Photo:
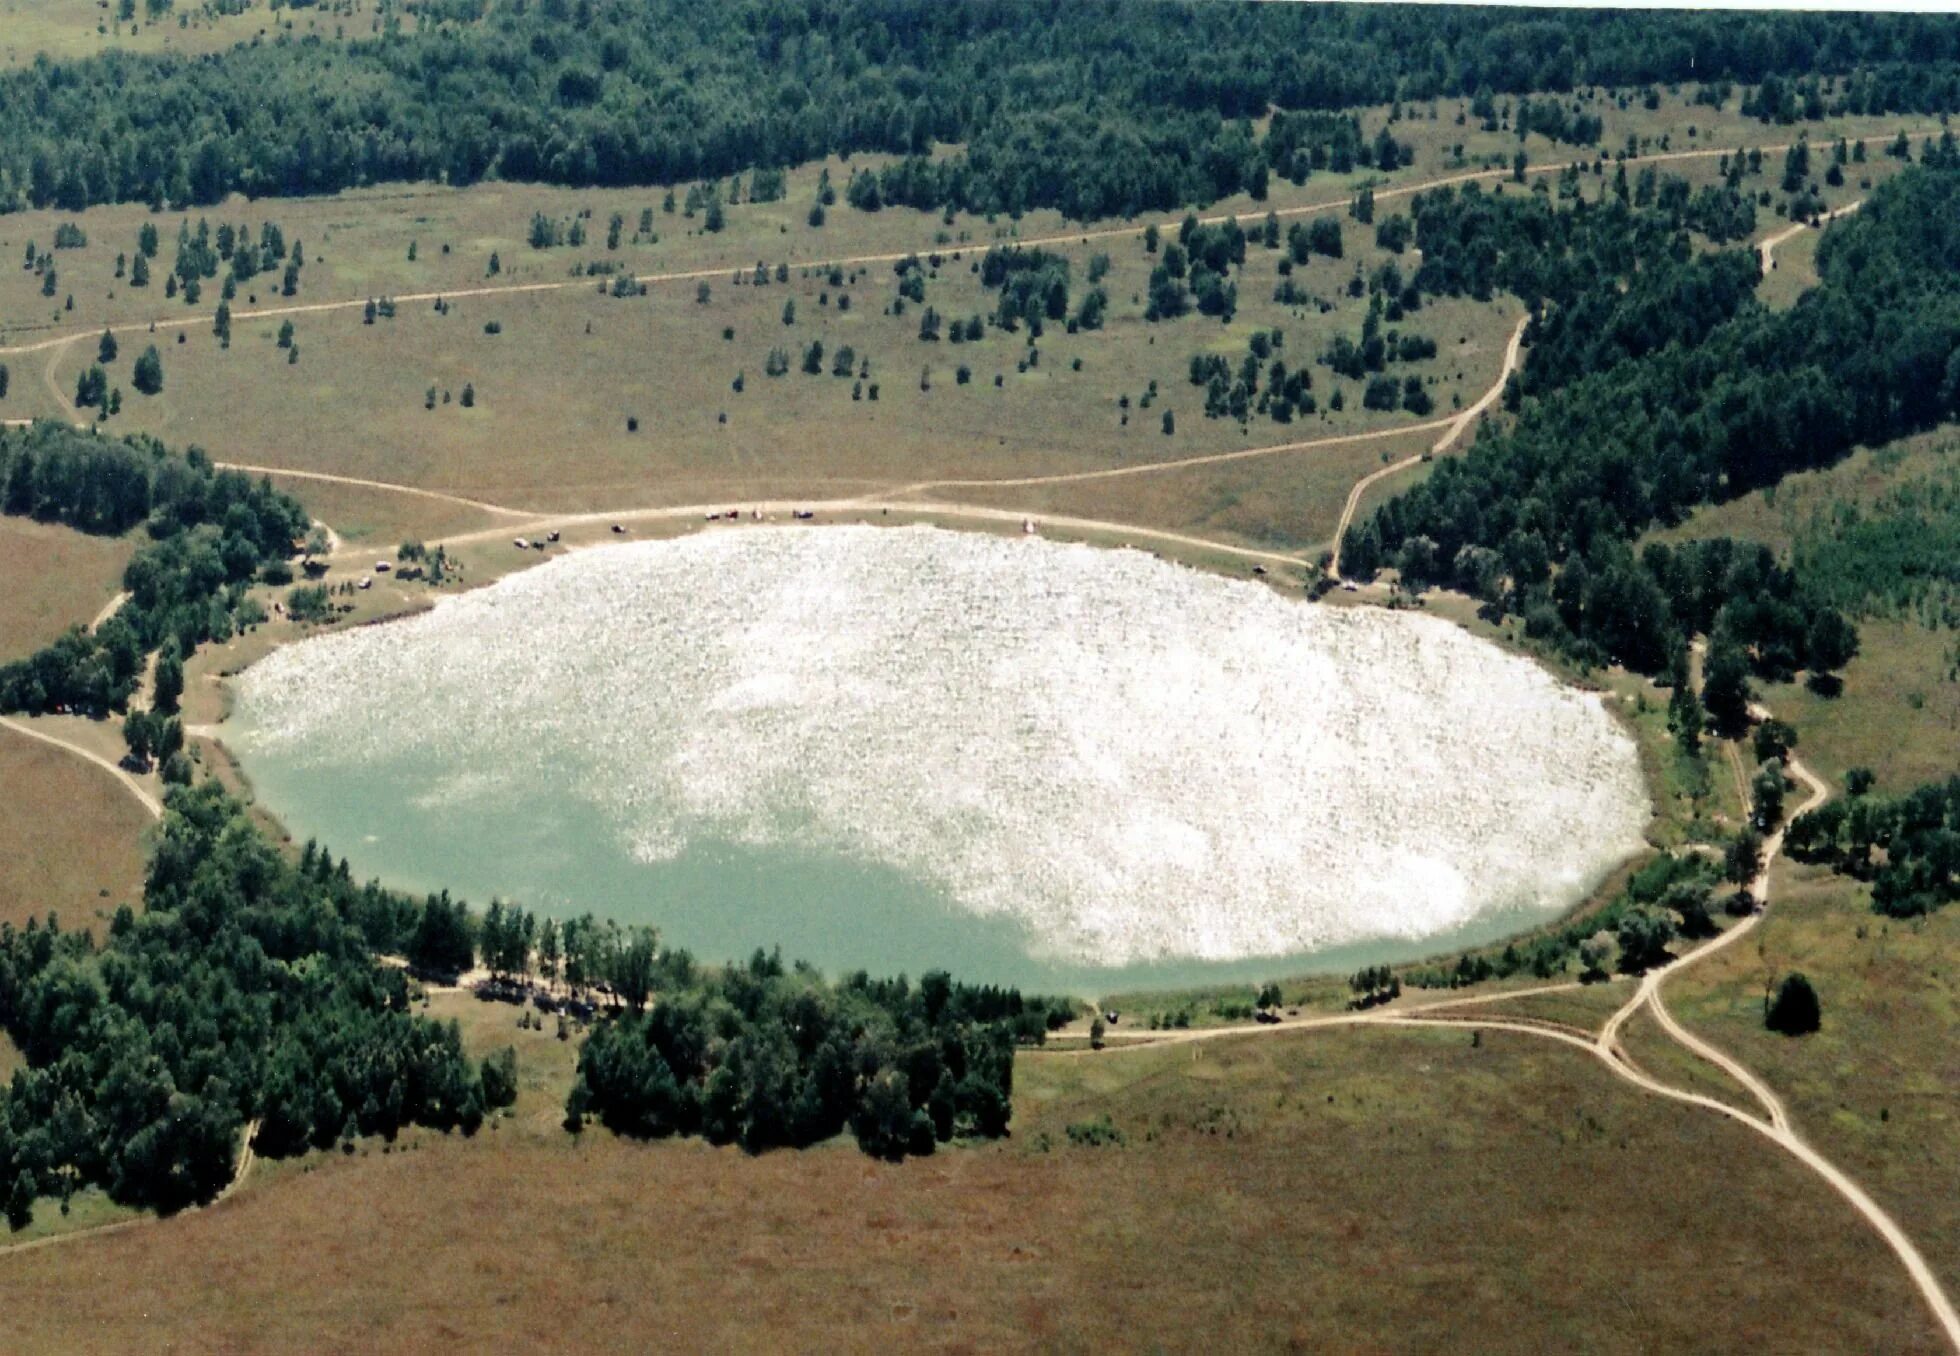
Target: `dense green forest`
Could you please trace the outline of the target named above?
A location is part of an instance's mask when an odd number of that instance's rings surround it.
[[[1783,678],[1804,667],[1827,675],[1855,654],[1855,634],[1839,612],[1760,548],[1725,541],[1633,550],[1634,537],[1651,527],[1678,522],[1694,507],[1773,483],[1790,472],[1827,465],[1860,443],[1878,444],[1960,414],[1960,163],[1949,135],[1921,165],[1880,186],[1859,216],[1835,228],[1819,246],[1820,283],[1787,312],[1773,313],[1739,290],[1747,270],[1721,255],[1696,259],[1678,243],[1676,266],[1614,271],[1568,295],[1545,289],[1539,338],[1520,387],[1529,391],[1514,428],[1480,442],[1350,531],[1343,557],[1362,573],[1393,563],[1412,584],[1454,584],[1526,619],[1528,632],[1581,659],[1618,661],[1649,673],[1684,669],[1681,653],[1690,635],[1710,635],[1708,707],[1720,726],[1738,724],[1746,694],[1740,665]],[[1505,205],[1470,240],[1500,239],[1521,255],[1540,254],[1532,210]],[[1449,235],[1423,235],[1423,221],[1437,222],[1433,201],[1417,212],[1418,242],[1444,260],[1459,252]],[[1474,189],[1441,219],[1457,224],[1484,215]],[[1571,335],[1573,314],[1587,317],[1585,334]]]
[[[586,1041],[568,1108],[568,1124],[576,1128],[588,1114],[621,1133],[643,1136],[699,1134],[715,1142],[736,1142],[753,1152],[777,1145],[809,1145],[850,1129],[863,1151],[888,1159],[927,1152],[953,1136],[1005,1135],[1011,1114],[1013,1054],[1016,1041],[1038,1041],[1072,1015],[1067,1003],[1025,998],[1017,991],[959,985],[943,972],[929,972],[915,988],[903,978],[876,982],[860,971],[834,986],[803,966],[786,972],[779,959],[757,952],[748,964],[703,973],[681,952],[658,957],[654,1000],[646,1010],[601,1024]]]
[[[291,575],[286,563],[309,520],[296,500],[240,473],[218,470],[196,447],[179,457],[145,436],[121,441],[46,420],[24,430],[0,430],[0,510],[103,535],[119,535],[141,525],[147,538],[123,572],[129,601],[91,634],[78,627],[33,656],[0,665],[0,712],[43,713],[60,707],[98,716],[121,706],[133,690],[147,653],[167,644],[181,657],[206,640],[227,638],[257,613],[245,592],[255,579]]]
[[[944,164],[915,159],[883,185],[882,200],[1009,211],[1052,205],[1077,218],[1182,206],[1311,171],[1322,153],[1380,164],[1374,143],[1330,141],[1278,123],[1261,143],[1249,122],[1274,107],[1304,112],[1454,96],[1533,93],[1527,127],[1584,143],[1597,138],[1600,120],[1557,97],[1581,90],[1694,80],[1759,84],[1750,106],[1772,122],[1844,112],[1937,111],[1960,107],[1960,30],[1932,16],[1504,11],[1420,6],[1045,3],[1040,0],[758,0],[710,5],[673,0],[424,0],[417,30],[339,43],[282,36],[207,59],[115,53],[64,65],[42,62],[0,78],[0,205],[81,207],[100,202],[213,203],[235,190],[256,197],[323,192],[382,181],[511,179],[614,186],[711,178],[864,150],[918,157],[940,142],[965,148]]]
[[[1797,860],[1826,863],[1839,872],[1871,883],[1873,909],[1896,918],[1926,914],[1960,898],[1960,776],[1890,799],[1866,794],[1834,800],[1794,821],[1788,832],[1785,845]]]
[[[284,861],[236,803],[210,782],[174,792],[149,861],[142,915],[121,908],[101,945],[55,924],[0,927],[0,1022],[29,1060],[0,1097],[0,1193],[14,1228],[28,1223],[36,1195],[68,1196],[81,1186],[99,1186],[120,1202],[168,1211],[210,1199],[232,1179],[242,1127],[257,1118],[256,1150],[279,1157],[361,1134],[392,1135],[409,1123],[473,1131],[489,1108],[480,1071],[465,1061],[456,1029],[410,1015],[405,975],[379,966],[331,892]]]

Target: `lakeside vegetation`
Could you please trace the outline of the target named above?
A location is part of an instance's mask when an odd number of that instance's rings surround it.
[[[173,794],[148,867],[142,914],[122,907],[101,944],[48,922],[0,926],[0,1024],[28,1059],[0,1098],[0,1174],[9,1224],[17,1230],[31,1221],[37,1196],[68,1198],[83,1187],[100,1186],[117,1202],[169,1211],[208,1201],[230,1183],[247,1122],[257,1122],[254,1148],[272,1158],[364,1134],[392,1135],[407,1123],[474,1131],[496,1099],[486,1097],[482,1073],[464,1058],[456,1031],[409,1014],[406,976],[378,966],[359,935],[247,819],[243,808],[210,781]]]
[[[254,581],[278,577],[309,520],[295,499],[241,473],[217,470],[196,448],[178,457],[149,437],[117,440],[49,421],[24,430],[0,430],[0,507],[6,512],[114,537],[142,525],[149,540],[137,549],[122,574],[127,602],[93,631],[78,626],[32,656],[0,665],[0,712],[40,713],[64,709],[99,717],[122,708],[138,685],[146,655],[163,646],[179,659],[204,641],[226,638],[260,612],[245,594]]]

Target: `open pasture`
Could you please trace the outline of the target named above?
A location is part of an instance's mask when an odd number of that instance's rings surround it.
[[[1122,1347],[1148,1331],[1165,1344],[1428,1346],[1474,1334],[1491,1349],[1701,1350],[1714,1333],[1763,1344],[1932,1350],[1932,1335],[1890,1261],[1819,1184],[1716,1119],[1624,1093],[1581,1055],[1505,1034],[1358,1032],[1088,1057],[1034,1054],[1020,1059],[1014,1139],[892,1168],[841,1147],[752,1158],[691,1143],[633,1144],[594,1129],[572,1142],[549,1122],[573,1047],[516,1028],[513,1008],[478,1004],[464,1031],[473,1048],[518,1045],[525,1087],[514,1115],[469,1141],[423,1135],[285,1166],[212,1212],[0,1261],[20,1341],[34,1346],[75,1330],[67,1288],[109,1267],[120,1283],[94,1297],[85,1329],[93,1344],[308,1350],[327,1327],[355,1344],[404,1348],[466,1343],[632,1350],[672,1333],[712,1346],[782,1346]],[[1107,1125],[1121,1141],[1089,1148],[1090,1125]]]
[[[148,16],[147,5],[135,6],[129,19],[119,18],[116,0],[0,0],[0,70],[23,66],[44,55],[58,61],[81,59],[109,52],[203,56],[240,44],[284,37],[333,39],[366,37],[381,32],[383,3],[361,0],[338,0],[330,6],[285,9],[266,0],[228,0],[226,13],[185,0],[155,19]],[[393,21],[410,32],[416,19],[396,8]]]
[[[19,516],[0,516],[0,660],[16,658],[52,641],[73,625],[85,625],[117,594],[125,566],[136,545],[133,539],[95,537],[61,525],[39,523]]]

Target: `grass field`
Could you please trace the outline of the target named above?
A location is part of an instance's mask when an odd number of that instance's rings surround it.
[[[1345,408],[1281,424],[1204,419],[1187,371],[1194,352],[1225,351],[1236,366],[1253,330],[1285,329],[1289,365],[1310,364],[1336,333],[1358,333],[1364,303],[1346,298],[1328,315],[1272,303],[1274,254],[1253,252],[1233,325],[1195,316],[1156,325],[1143,321],[1139,302],[1152,260],[1133,239],[1109,250],[1113,318],[1103,331],[1070,336],[1051,326],[1029,367],[1027,336],[992,329],[981,343],[921,342],[918,304],[888,316],[896,284],[889,268],[872,268],[839,289],[819,275],[766,286],[713,284],[706,305],[672,287],[624,300],[582,290],[457,301],[444,315],[425,303],[368,327],[357,310],[297,319],[298,364],[274,344],[281,321],[238,322],[229,353],[205,331],[166,347],[167,389],[157,400],[131,399],[117,425],[203,446],[221,458],[415,484],[517,507],[564,510],[883,489],[918,481],[1003,479],[1081,472],[1399,427],[1412,416],[1362,411],[1359,385],[1315,372],[1319,400],[1342,386]],[[1308,543],[1326,538],[1352,475],[1333,486],[1298,472],[1305,455],[1237,466],[1201,491],[1094,482],[1068,493],[1069,510],[1188,530],[1225,515],[1231,536]],[[1444,299],[1400,326],[1438,340],[1438,359],[1397,366],[1430,384],[1436,419],[1476,399],[1497,376],[1513,310]],[[951,319],[992,312],[968,253],[927,286],[926,303]],[[1337,295],[1355,263],[1321,259],[1293,276],[1320,294]],[[46,380],[65,394],[95,346],[84,342],[55,357]],[[862,378],[833,376],[837,352],[848,344]],[[822,375],[801,371],[804,349],[823,344]],[[772,348],[789,356],[788,375],[764,376]],[[1173,436],[1160,428],[1166,409],[1177,419]],[[128,340],[116,370],[139,350]]]
[[[124,567],[134,549],[134,539],[94,537],[72,529],[13,516],[0,516],[0,658],[14,659],[52,641],[71,626],[86,624],[118,592]]]
[[[1926,625],[1921,618],[1910,614],[1860,619],[1860,653],[1845,670],[1843,695],[1825,699],[1799,684],[1764,684],[1763,701],[1800,730],[1804,755],[1821,775],[1841,784],[1845,769],[1859,765],[1875,771],[1881,789],[1895,794],[1948,774],[1960,763],[1960,688],[1952,678],[1960,643],[1951,629]],[[1949,467],[1957,451],[1949,430],[1903,440],[1879,449],[1861,449],[1833,468],[1791,476],[1779,485],[1697,513],[1659,540],[1681,540],[1726,535],[1762,542],[1786,558],[1801,538],[1829,531],[1835,514],[1843,507],[1867,508],[1904,485],[1925,480]]]
[[[364,0],[345,0],[329,8],[281,9],[264,0],[246,0],[237,13],[212,13],[185,0],[154,23],[139,15],[126,23],[116,19],[114,5],[97,0],[0,0],[0,70],[25,65],[44,54],[56,60],[75,60],[110,51],[201,56],[244,43],[269,40],[281,36],[308,38],[366,37],[379,31],[381,5]],[[415,17],[395,11],[405,32],[414,29]]]
[[[1719,1120],[1623,1093],[1582,1056],[1499,1035],[1359,1032],[1091,1057],[1023,1057],[1013,1140],[889,1168],[843,1145],[753,1159],[691,1143],[635,1145],[594,1130],[575,1143],[552,1126],[572,1047],[516,1028],[510,1007],[464,1013],[472,1045],[519,1044],[526,1086],[514,1117],[468,1141],[427,1136],[280,1168],[214,1212],[0,1261],[19,1343],[313,1350],[323,1330],[354,1346],[416,1349],[455,1344],[625,1350],[672,1338],[703,1347],[1038,1349],[1130,1348],[1141,1331],[1165,1346],[1428,1348],[1474,1339],[1484,1349],[1702,1350],[1713,1344],[1930,1350],[1930,1336],[1888,1258],[1821,1187]],[[1106,1116],[1122,1144],[1081,1148],[1066,1130]],[[80,1325],[63,1297],[84,1277],[108,1274]]]
[[[1814,868],[1785,863],[1778,869],[1776,903],[1752,941],[1684,974],[1668,988],[1675,1016],[1754,1069],[1782,1094],[1798,1130],[1854,1177],[1910,1230],[1950,1288],[1960,1282],[1960,1201],[1951,1187],[1960,1177],[1960,1113],[1952,1094],[1960,1082],[1960,1061],[1950,1037],[1960,1017],[1960,915],[1950,909],[1915,921],[1888,920],[1871,912],[1865,887]],[[1808,975],[1821,996],[1824,1028],[1814,1035],[1790,1040],[1763,1027],[1764,988],[1795,969]]]
[[[6,729],[0,729],[0,786],[7,787],[8,812],[0,815],[0,923],[22,924],[55,911],[68,929],[88,927],[108,918],[121,903],[139,904],[143,871],[141,838],[151,821],[141,807],[108,775],[69,754]]]

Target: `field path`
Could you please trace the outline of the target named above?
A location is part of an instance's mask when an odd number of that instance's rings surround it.
[[[144,1213],[125,1219],[18,1243],[0,1245],[0,1257],[39,1250],[155,1224],[178,1217]],[[243,1127],[239,1152],[232,1177],[211,1201],[201,1206],[193,1206],[177,1214],[189,1214],[216,1208],[240,1189],[256,1159],[252,1141],[261,1123],[255,1118]]]
[[[131,596],[127,591],[120,591],[107,602],[90,621],[88,628],[91,632],[98,629],[120,610]]]
[[[1633,994],[1594,1035],[1556,1023],[1509,1017],[1464,1016],[1440,1011],[1577,986],[1557,985],[1423,1005],[1395,1011],[1362,1012],[1289,1020],[1254,1028],[1230,1027],[1173,1033],[1126,1032],[1120,1040],[1126,1048],[1220,1037],[1345,1026],[1464,1027],[1515,1032],[1558,1041],[1592,1054],[1617,1077],[1651,1093],[1720,1114],[1750,1128],[1811,1169],[1851,1205],[1894,1251],[1953,1349],[1960,1353],[1960,1317],[1937,1277],[1902,1226],[1853,1181],[1797,1133],[1780,1098],[1747,1067],[1681,1026],[1666,1009],[1660,991],[1668,977],[1730,946],[1757,926],[1768,907],[1770,874],[1785,837],[1783,825],[1764,844],[1761,867],[1744,889],[1757,901],[1759,909],[1724,932],[1641,978]],[[1664,1032],[1693,1053],[1722,1069],[1751,1093],[1765,1114],[1757,1115],[1703,1094],[1667,1084],[1640,1069],[1629,1059],[1618,1039],[1627,1021],[1643,1008],[1651,1011]],[[1790,772],[1810,793],[1785,819],[1784,825],[1826,803],[1831,788],[1792,753],[1787,760]],[[1769,711],[1752,704],[1751,715],[1758,720],[1769,719]]]
[[[63,389],[56,377],[56,368],[67,347],[82,336],[72,335],[53,346],[43,370],[44,384],[62,415],[73,423],[83,423],[79,416],[79,412],[69,395]]]
[[[1774,252],[1777,247],[1812,227],[1809,223],[1799,222],[1762,240],[1758,246],[1761,270],[1765,275],[1774,268]],[[1831,221],[1858,211],[1864,205],[1861,198],[1823,214],[1816,221],[1817,228]]]
[[[1113,521],[930,501],[893,502],[883,496],[822,500],[753,500],[740,502],[740,508],[774,518],[802,511],[826,514],[868,514],[895,508],[908,515],[1012,525],[1027,523],[1081,533],[1106,534],[1134,540],[1193,548],[1260,563],[1306,566],[1312,563],[1297,555],[1242,546],[1205,537]],[[430,541],[427,545],[451,548],[491,541],[510,533],[531,538],[552,530],[609,524],[620,525],[704,518],[729,507],[725,498],[714,503],[539,516],[503,527],[480,529]]]
[[[160,819],[164,808],[159,799],[139,783],[124,769],[100,754],[77,743],[35,728],[27,722],[14,717],[0,716],[0,725],[22,735],[70,752],[109,772],[132,795],[138,800],[153,819]]]
[[[548,282],[491,284],[469,287],[386,294],[399,304],[554,292],[592,288],[592,278]],[[1154,218],[1111,227],[1057,233],[1001,242],[1007,246],[1055,248],[1139,236],[1150,226],[1175,229],[1182,219]],[[1463,171],[1413,183],[1373,189],[1377,204],[1441,188],[1505,178],[1514,174],[1510,167]],[[1266,211],[1215,214],[1199,218],[1204,224],[1262,222],[1268,214],[1283,220],[1345,209],[1356,195],[1351,191],[1337,198]],[[364,308],[374,295],[359,298],[234,309],[235,321],[317,314]],[[906,250],[783,261],[790,269],[845,267],[897,262],[921,251]],[[115,323],[105,327],[114,334],[184,329],[208,323],[208,314],[178,312],[152,319]],[[647,286],[710,280],[739,271],[739,266],[726,265],[634,275],[634,281]],[[1645,165],[1700,160],[1741,153],[1741,148],[1708,148],[1628,157],[1625,163]],[[30,342],[0,347],[0,356],[33,353],[55,348],[98,331],[89,328]],[[1555,173],[1586,157],[1576,156],[1569,160],[1526,166],[1525,175]],[[1791,142],[1759,147],[1765,155],[1789,149]],[[1928,132],[1923,128],[1909,130],[1909,136]]]
[[[443,492],[414,486],[333,474],[261,465],[227,462],[213,462],[219,468],[267,476],[275,476],[411,495],[466,507],[497,515],[520,518],[537,517],[535,511],[510,508]],[[328,529],[330,541],[338,543],[337,535]]]
[[[1519,320],[1508,344],[1503,364],[1496,381],[1477,402],[1449,421],[1446,431],[1429,450],[1383,467],[1358,480],[1348,495],[1334,533],[1327,577],[1336,582],[1340,581],[1340,555],[1341,545],[1364,494],[1373,484],[1443,452],[1469,429],[1473,422],[1501,397],[1506,383],[1519,365],[1523,338],[1531,317],[1527,315]]]

